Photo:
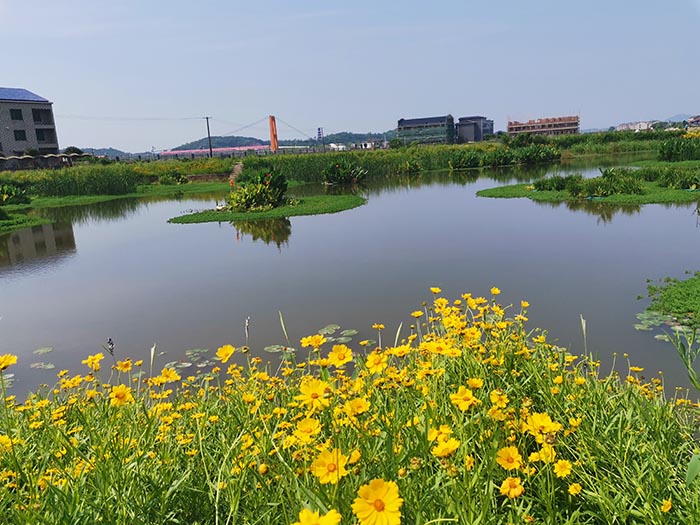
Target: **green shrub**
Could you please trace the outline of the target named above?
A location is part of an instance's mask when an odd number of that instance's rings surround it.
[[[138,175],[130,165],[122,164],[115,164],[107,166],[96,164],[83,164],[83,165],[55,170],[32,170],[0,173],[0,183],[9,183],[22,185],[27,188],[30,193],[42,196],[94,195],[119,195],[135,192],[137,183],[140,179]]]
[[[272,170],[270,171],[259,171],[255,173],[248,172],[244,177],[243,173],[234,183],[234,189],[231,193],[229,200],[229,207],[235,211],[265,211],[284,204],[288,184],[286,178],[278,171]]]
[[[472,149],[463,149],[461,150],[456,150],[449,162],[449,167],[452,169],[464,169],[477,168],[481,165],[482,155],[479,151]]]
[[[163,174],[158,177],[158,183],[162,185],[176,185],[186,184],[190,181],[186,176],[178,173],[173,174]]]
[[[324,182],[327,184],[356,184],[363,181],[369,171],[348,159],[342,159],[329,164],[323,171]]]
[[[557,161],[561,158],[561,154],[558,149],[550,145],[534,144],[525,147],[513,150],[515,161],[519,164],[531,165]]]
[[[573,197],[582,198],[606,197],[612,195],[625,194],[630,195],[635,194],[639,195],[644,193],[644,188],[642,183],[642,179],[635,174],[635,170],[614,167],[612,168],[601,169],[601,176],[588,179],[583,179],[577,183],[573,183],[567,188]]]
[[[15,204],[25,204],[30,202],[30,199],[26,189],[26,185],[22,185],[9,183],[4,184],[0,184],[0,206]]]
[[[694,138],[674,138],[662,142],[660,147],[658,156],[659,160],[672,162],[688,160],[700,160],[700,139]]]

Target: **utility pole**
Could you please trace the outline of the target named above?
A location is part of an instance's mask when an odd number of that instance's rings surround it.
[[[213,153],[211,139],[209,121],[210,118],[211,117],[207,116],[203,118],[206,119],[207,128],[207,132],[209,149],[209,157],[211,158],[213,157]]]

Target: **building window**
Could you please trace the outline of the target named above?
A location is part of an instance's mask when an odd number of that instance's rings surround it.
[[[22,110],[20,109],[10,109],[10,112],[11,120],[18,121],[22,121],[23,119]]]
[[[14,135],[15,141],[26,141],[27,139],[25,130],[14,130]]]
[[[46,137],[45,130],[41,129],[37,129],[36,132],[37,141],[39,142],[43,142],[46,141]]]

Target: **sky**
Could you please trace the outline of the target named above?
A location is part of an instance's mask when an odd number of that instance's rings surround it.
[[[0,0],[0,87],[23,87],[52,101],[60,146],[112,147],[131,152],[167,149],[206,136],[205,116],[210,116],[211,135],[238,135],[268,138],[267,115],[276,115],[280,140],[315,136],[319,126],[328,134],[340,131],[382,132],[396,127],[397,119],[441,115],[484,115],[494,120],[496,130],[505,129],[507,121],[573,114],[580,115],[582,129],[603,128],[625,122],[700,113],[697,27],[700,22],[700,0],[501,0],[494,2],[463,0],[356,0],[352,2],[315,1],[161,0]]]

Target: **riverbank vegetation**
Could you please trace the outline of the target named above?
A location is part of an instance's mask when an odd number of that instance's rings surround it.
[[[367,178],[384,177],[389,178],[424,171],[451,169],[457,170],[484,167],[491,167],[515,165],[529,165],[558,161],[561,155],[558,149],[548,145],[535,145],[519,148],[512,148],[493,143],[463,146],[451,145],[411,147],[392,150],[359,150],[313,154],[295,154],[285,155],[251,156],[243,158],[243,171],[273,170],[281,173],[289,179],[307,182],[323,182],[329,165],[342,164],[349,164],[367,172]]]
[[[518,184],[487,189],[477,192],[478,196],[498,198],[511,198],[526,197],[536,201],[549,202],[556,202],[592,199],[607,203],[634,205],[657,203],[690,203],[700,201],[700,168],[672,167],[662,167],[653,166],[636,169],[615,167],[602,169],[600,177],[584,178],[579,173],[563,176],[557,175],[536,180],[530,184]]]
[[[647,281],[648,296],[652,300],[644,312],[637,315],[640,323],[634,326],[640,330],[652,330],[662,327],[663,333],[655,335],[657,338],[672,344],[685,367],[691,384],[700,392],[700,372],[697,368],[697,362],[700,355],[700,272],[696,272],[691,277],[684,279],[672,278],[668,277],[660,281]],[[696,453],[694,457],[698,474],[700,474],[700,454]]]
[[[489,300],[467,294],[452,302],[434,287],[435,300],[407,316],[408,329],[389,336],[380,322],[374,325],[379,343],[349,341],[354,332],[331,325],[296,342],[269,349],[279,351],[282,360],[270,364],[248,354],[248,348],[223,344],[211,358],[215,363],[192,370],[155,363],[155,346],[147,363],[104,352],[86,357],[82,371],[60,371],[58,385],[20,400],[6,393],[4,378],[18,358],[10,354],[0,355],[4,395],[0,415],[0,512],[9,523],[253,523],[266,524],[357,523],[361,525],[452,523],[545,523],[549,524],[690,523],[700,514],[698,479],[686,478],[686,466],[696,444],[698,405],[676,394],[666,399],[661,378],[646,378],[641,368],[622,362],[622,374],[603,372],[593,356],[575,355],[547,342],[546,332],[527,329],[528,303],[508,308],[497,304],[497,287]]]

